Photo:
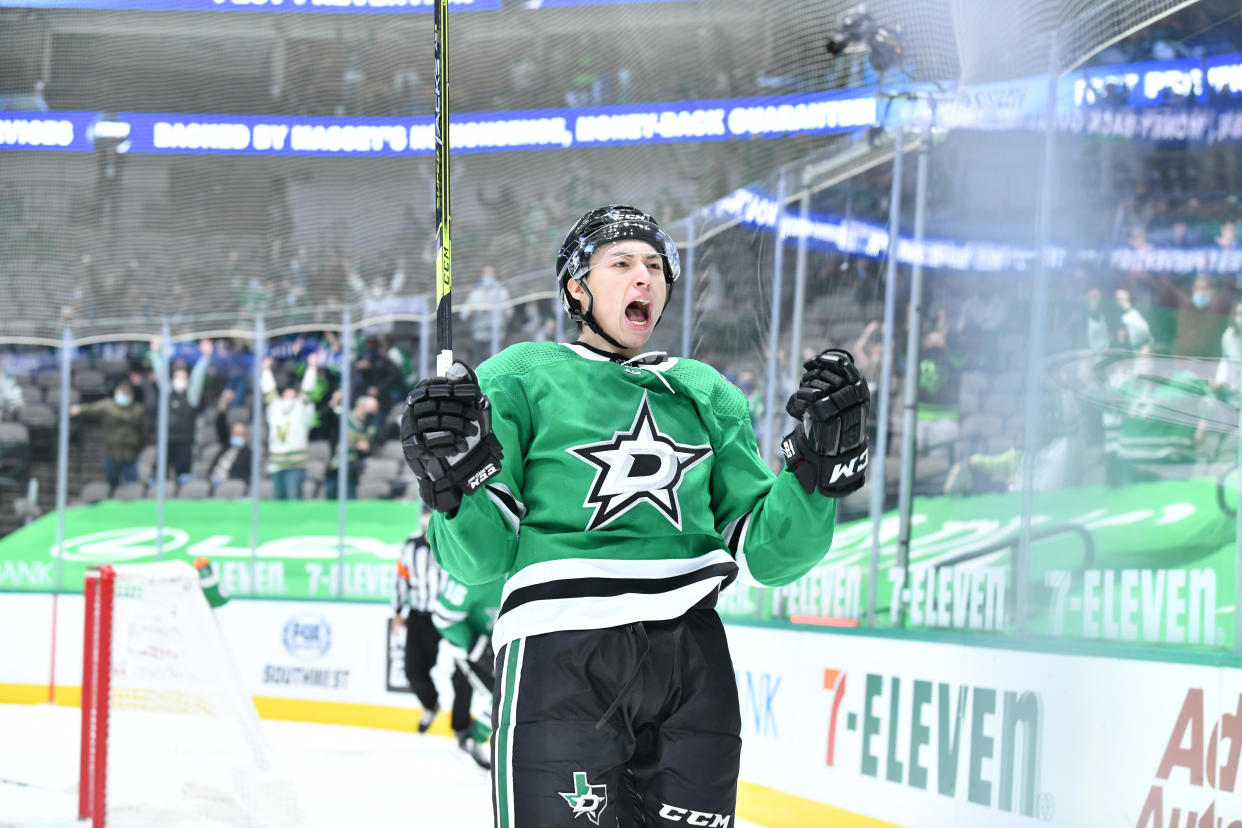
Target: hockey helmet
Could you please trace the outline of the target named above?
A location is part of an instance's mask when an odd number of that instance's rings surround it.
[[[557,281],[562,305],[572,321],[586,324],[602,335],[592,316],[593,297],[583,281],[590,271],[590,258],[603,244],[622,239],[635,239],[647,242],[662,256],[667,289],[665,307],[671,299],[674,284],[680,275],[680,261],[676,244],[653,217],[627,205],[609,205],[591,210],[580,218],[569,232],[560,249],[557,260]],[[572,278],[587,291],[588,303],[586,309],[568,292],[568,281]]]

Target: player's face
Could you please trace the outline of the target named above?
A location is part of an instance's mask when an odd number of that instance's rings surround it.
[[[631,239],[622,239],[601,247],[590,259],[590,272],[585,279],[593,297],[592,313],[598,325],[612,338],[623,345],[625,354],[634,357],[647,342],[663,310],[667,296],[663,257],[648,242]],[[613,350],[588,328],[583,331],[582,340],[602,348]],[[581,288],[571,279],[570,290]],[[585,305],[586,299],[584,291],[578,300]]]

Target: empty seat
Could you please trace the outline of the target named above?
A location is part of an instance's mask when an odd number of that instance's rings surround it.
[[[306,472],[307,480],[319,483],[325,480],[327,472],[326,462],[319,460],[308,460],[306,467]]]
[[[399,472],[399,464],[396,459],[383,457],[368,457],[364,459],[361,479],[370,479],[387,481],[397,477]]]
[[[27,382],[19,382],[19,386],[24,404],[28,405],[30,404],[43,402],[44,396],[44,389],[37,385]]]
[[[363,479],[358,483],[356,494],[358,499],[385,499],[391,496],[392,491],[390,483],[380,480],[371,480]]]
[[[211,488],[210,483],[206,480],[196,479],[186,481],[179,486],[176,493],[176,497],[180,499],[201,499],[209,497],[211,493]]]
[[[105,481],[101,480],[92,480],[84,484],[79,494],[79,501],[85,504],[92,504],[107,499],[111,491],[109,484]]]
[[[308,443],[307,452],[308,461],[322,461],[325,465],[331,456],[332,452],[330,444],[324,440],[315,440]]]
[[[23,443],[28,442],[29,436],[28,430],[26,426],[20,423],[14,422],[0,422],[0,443]]]
[[[50,406],[54,408],[58,408],[60,403],[60,387],[55,387],[46,389],[45,398],[45,402]],[[77,388],[71,388],[69,394],[69,400],[70,404],[80,403],[82,394]]]
[[[381,445],[379,450],[375,456],[397,460],[400,466],[405,464],[402,443],[398,440],[387,440]]]
[[[98,393],[107,389],[107,382],[102,371],[92,368],[82,368],[71,372],[71,382],[73,387],[78,389],[85,393]]]
[[[146,485],[141,482],[127,482],[118,486],[113,493],[112,498],[121,501],[127,501],[140,500],[146,498]]]
[[[30,428],[53,428],[57,422],[57,414],[51,407],[44,403],[26,403],[21,410],[20,417],[21,422]]]
[[[247,492],[247,484],[245,480],[228,479],[220,483],[215,489],[212,496],[217,499],[239,499],[245,497]]]

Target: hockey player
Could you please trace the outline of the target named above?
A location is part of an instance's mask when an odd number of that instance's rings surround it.
[[[811,359],[786,409],[798,422],[782,443],[786,468],[775,476],[760,458],[743,394],[706,363],[643,352],[681,272],[675,244],[653,218],[629,206],[609,206],[588,212],[569,231],[555,265],[563,307],[579,327],[578,342],[516,344],[473,370],[456,362],[443,378],[423,380],[410,395],[402,421],[402,441],[425,503],[434,508],[428,537],[445,570],[467,584],[507,577],[492,641],[497,651],[492,774],[495,823],[498,828],[583,824],[626,826],[665,824],[667,815],[692,813],[721,826],[733,819],[740,752],[738,695],[725,633],[714,607],[718,592],[739,576],[770,586],[790,583],[810,570],[830,549],[837,499],[864,485],[868,389],[848,353],[829,349]]]
[[[439,695],[430,673],[436,662],[441,636],[432,620],[431,612],[446,576],[435,560],[425,539],[425,518],[419,532],[410,536],[403,546],[399,557],[394,587],[392,629],[405,628],[404,671],[411,690],[424,707],[418,725],[418,733],[425,733],[431,726],[439,710]],[[469,715],[469,686],[465,685],[465,712]],[[456,683],[454,713],[458,707]]]
[[[494,654],[491,644],[491,634],[499,609],[503,577],[484,584],[469,586],[447,576],[444,586],[433,607],[432,620],[445,642],[444,646],[451,648],[456,668],[454,678],[455,696],[452,725],[459,746],[483,768],[490,768],[489,741],[492,731],[490,711],[481,721],[470,716],[471,689],[475,689],[484,697],[486,708],[491,709],[494,684]],[[459,680],[468,682],[464,695],[456,687]],[[464,709],[457,703],[460,698],[465,698]]]

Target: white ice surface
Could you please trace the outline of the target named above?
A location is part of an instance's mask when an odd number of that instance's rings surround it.
[[[449,738],[367,728],[264,720],[263,727],[283,774],[294,779],[303,809],[312,821],[312,828],[413,825],[422,828],[488,828],[492,825],[489,778]],[[42,705],[0,705],[0,828],[20,826],[76,826],[79,737],[77,708]],[[762,828],[757,824],[736,819],[736,828]]]

